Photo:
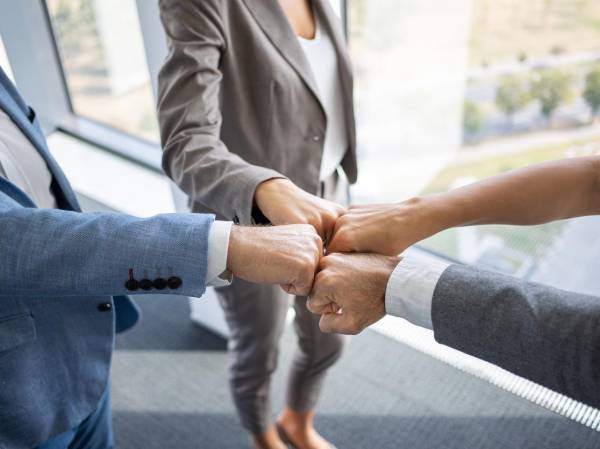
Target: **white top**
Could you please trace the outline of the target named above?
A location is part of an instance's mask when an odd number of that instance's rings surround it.
[[[386,313],[403,318],[416,325],[430,329],[433,329],[431,314],[431,309],[434,291],[441,276],[450,264],[445,262],[429,262],[409,256],[402,259],[393,272],[388,281],[385,296],[385,305]]]
[[[320,173],[320,181],[325,180],[339,167],[349,145],[347,127],[344,111],[343,94],[338,64],[338,58],[335,47],[328,33],[324,31],[317,14],[314,14],[316,23],[315,37],[310,40],[297,36],[310,65],[317,85],[319,98],[325,110],[327,118],[327,124]]]
[[[33,145],[4,111],[0,108],[0,176],[4,177],[28,194],[38,207],[45,208],[56,208],[56,201],[50,187],[52,180],[52,176],[44,160]],[[211,228],[208,239],[208,263],[206,277],[206,283],[210,286],[222,286],[230,283],[229,279],[223,278],[223,274],[227,275],[226,268],[231,222],[216,221]]]
[[[56,208],[56,201],[50,187],[52,181],[52,177],[43,158],[38,151],[4,111],[0,108],[0,175],[6,178],[22,190],[41,208]]]

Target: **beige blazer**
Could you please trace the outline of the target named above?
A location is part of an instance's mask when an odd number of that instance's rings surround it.
[[[327,118],[319,99],[312,71],[298,40],[277,0],[160,0],[161,18],[168,38],[169,53],[159,75],[158,111],[163,149],[163,165],[165,172],[189,195],[193,211],[214,212],[220,217],[246,224],[251,223],[254,193],[258,184],[273,177],[287,177],[300,187],[313,194],[319,191],[319,175]],[[343,90],[349,145],[342,166],[350,182],[355,182],[357,175],[355,127],[353,105],[353,80],[340,21],[326,0],[313,0],[315,9],[331,36],[337,50]]]

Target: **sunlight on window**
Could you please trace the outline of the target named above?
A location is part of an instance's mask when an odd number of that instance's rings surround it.
[[[158,142],[158,129],[153,98],[135,0],[47,0],[73,106],[76,113],[150,141]]]
[[[600,2],[592,0],[530,0],[457,0],[449,3],[432,0],[381,1],[349,0],[350,46],[355,66],[360,178],[354,193],[355,202],[398,201],[414,195],[443,191],[515,168],[547,160],[600,153],[600,103]],[[450,230],[423,242],[424,247],[464,261],[515,274],[527,274],[569,231],[569,221],[538,227],[485,227]]]

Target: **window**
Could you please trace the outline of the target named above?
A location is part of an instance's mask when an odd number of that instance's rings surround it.
[[[158,129],[149,73],[135,0],[47,0],[47,5],[53,28],[73,111],[77,114],[149,141],[158,142]]]
[[[593,0],[538,0],[525,2],[518,0],[485,0],[442,2],[434,0],[384,1],[348,0],[350,48],[355,66],[360,178],[354,193],[354,202],[397,201],[415,195],[443,191],[514,168],[546,160],[584,155],[600,151],[600,123],[592,117],[592,104],[585,99],[586,77],[600,70],[600,3]],[[569,221],[531,227],[490,226],[446,231],[422,243],[422,247],[459,260],[518,275],[528,274],[568,229]]]
[[[10,63],[7,56],[5,47],[1,35],[0,37],[0,66],[11,80],[14,82],[14,76],[11,69]]]

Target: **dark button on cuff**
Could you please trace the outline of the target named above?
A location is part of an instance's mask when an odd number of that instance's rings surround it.
[[[129,291],[135,291],[139,289],[139,285],[138,281],[134,279],[129,279],[131,280],[126,281],[125,286]]]
[[[182,281],[179,277],[173,276],[167,280],[167,284],[170,289],[177,289],[182,285]]]
[[[158,278],[154,280],[154,287],[158,290],[164,290],[167,286],[167,280],[166,280],[162,278]]]
[[[147,291],[152,289],[153,287],[153,283],[151,280],[147,279],[143,279],[139,281],[139,285],[141,289]]]
[[[110,303],[102,303],[98,305],[97,308],[100,312],[106,312],[112,310],[112,304]]]

